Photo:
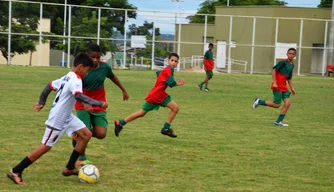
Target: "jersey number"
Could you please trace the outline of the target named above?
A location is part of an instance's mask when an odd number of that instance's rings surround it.
[[[55,104],[58,102],[59,98],[62,93],[62,91],[64,87],[65,83],[61,84],[61,85],[58,91],[57,92],[56,99],[55,100]]]

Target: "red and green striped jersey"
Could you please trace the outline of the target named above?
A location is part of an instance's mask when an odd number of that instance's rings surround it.
[[[146,98],[145,99],[148,103],[155,104],[161,104],[168,95],[165,91],[169,85],[170,88],[175,87],[177,83],[176,82],[174,79],[174,68],[169,67],[171,66],[166,66],[161,72],[157,72],[157,79],[155,85],[148,94]]]
[[[276,81],[278,88],[276,89],[273,88],[273,86],[271,86],[271,89],[280,92],[284,92],[288,91],[288,88],[285,81],[293,79],[292,78],[293,71],[294,67],[294,66],[293,62],[292,64],[287,60],[283,60],[276,64],[276,65],[272,68],[276,70]]]
[[[110,66],[105,63],[101,62],[98,68],[89,70],[86,76],[82,79],[83,85],[83,93],[89,97],[96,100],[105,102],[106,100],[106,95],[104,87],[104,82],[106,78],[111,78],[115,77]],[[75,109],[78,110],[84,110],[83,104],[77,101],[75,105]],[[93,112],[102,112],[107,110],[96,106],[93,107]]]

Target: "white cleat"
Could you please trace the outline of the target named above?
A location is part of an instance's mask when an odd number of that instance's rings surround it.
[[[275,122],[275,125],[278,126],[288,127],[289,125],[284,123],[281,121],[279,122]]]
[[[259,106],[259,102],[260,98],[256,98],[254,104],[253,105],[253,109],[255,109]]]

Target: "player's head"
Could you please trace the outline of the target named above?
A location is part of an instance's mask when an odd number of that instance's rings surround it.
[[[208,47],[210,51],[211,50],[212,50],[214,46],[213,43],[210,43]]]
[[[168,58],[168,64],[173,68],[175,68],[177,66],[179,59],[179,55],[175,53],[170,53],[169,57]]]
[[[87,50],[87,53],[91,58],[93,61],[96,67],[99,64],[101,55],[101,47],[99,45],[95,44],[91,44],[91,46],[90,44]]]
[[[289,61],[291,61],[295,58],[296,54],[296,49],[294,48],[289,48],[287,52],[287,56]]]
[[[79,76],[84,77],[87,73],[90,68],[94,66],[93,60],[85,53],[79,53],[74,59],[74,72],[78,74]]]

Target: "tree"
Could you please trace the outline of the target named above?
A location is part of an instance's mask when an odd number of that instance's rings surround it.
[[[283,6],[287,4],[285,1],[275,0],[229,0],[230,6],[242,6],[261,5],[276,5]],[[215,14],[216,9],[214,9],[218,6],[227,6],[227,0],[207,0],[200,4],[200,8],[198,10],[197,14]],[[194,15],[196,16],[191,16],[187,17],[190,21],[190,23],[204,23],[206,18],[202,15]],[[213,24],[215,18],[213,17],[208,17],[208,23]]]
[[[98,13],[98,9],[72,7],[71,28],[71,35],[76,36],[97,37]],[[125,15],[125,11],[121,10],[116,10],[102,9],[101,14],[100,33],[100,37],[106,38],[110,38],[114,36],[116,31],[117,30],[124,34]],[[111,8],[132,9],[135,11],[127,11],[127,18],[136,18],[136,7],[128,3],[128,0],[67,0],[67,4]],[[46,6],[45,11],[45,15],[51,18],[51,31],[56,34],[63,35],[64,15],[64,6]],[[96,43],[96,40],[88,39],[71,39],[71,48],[70,52],[75,55],[78,52],[85,51],[89,44]],[[109,51],[113,51],[116,49],[116,45],[108,40],[100,40],[100,44],[104,52]],[[52,48],[67,50],[67,44],[64,48],[63,43],[59,42],[51,43]],[[64,3],[64,0],[54,0],[55,3]],[[47,2],[47,0],[37,0],[40,2]]]
[[[12,9],[11,32],[19,33],[38,34],[37,28],[39,21],[39,5],[35,4],[18,3],[12,2]],[[39,40],[39,36],[21,35],[11,35],[11,53],[8,52],[8,36],[2,34],[0,37],[0,50],[4,58],[8,61],[9,56],[13,57],[17,54],[22,54],[36,51],[36,44]],[[3,9],[0,9],[0,32],[8,32],[8,10],[9,12],[8,2],[0,2],[0,6]]]
[[[334,0],[321,0],[320,4],[317,6],[320,8],[332,8],[332,1]]]

